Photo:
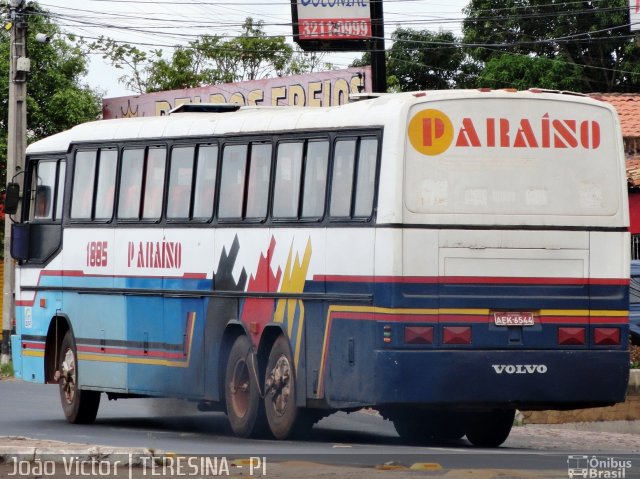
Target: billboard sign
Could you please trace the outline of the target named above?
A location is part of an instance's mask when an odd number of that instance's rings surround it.
[[[250,106],[330,106],[348,103],[350,93],[371,92],[371,67],[367,67],[337,70],[242,82],[212,85],[201,87],[103,99],[103,119],[127,117],[157,116],[166,114],[174,108],[186,103],[233,103]]]
[[[372,15],[371,0],[292,0],[293,35],[296,42],[305,50],[349,50],[353,51],[365,49],[368,41],[372,39]]]

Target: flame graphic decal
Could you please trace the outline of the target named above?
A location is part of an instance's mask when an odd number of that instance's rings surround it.
[[[292,344],[295,348],[294,355],[294,363],[297,368],[301,349],[302,335],[304,323],[304,306],[303,301],[294,299],[284,299],[277,302],[274,318],[274,322],[279,323],[284,323]],[[303,292],[312,252],[311,240],[308,239],[301,263],[297,252],[294,261],[292,261],[293,251],[293,245],[291,246],[286,265],[280,292],[285,293],[299,293]]]

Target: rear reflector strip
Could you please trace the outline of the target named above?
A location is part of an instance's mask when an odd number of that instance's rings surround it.
[[[432,344],[434,336],[434,328],[431,326],[406,326],[404,330],[404,340],[405,344]]]
[[[471,327],[467,326],[463,327],[453,326],[447,326],[443,328],[443,342],[446,344],[471,344]]]
[[[594,328],[594,343],[597,345],[621,345],[621,336],[619,328]]]
[[[558,345],[584,345],[586,341],[586,332],[585,328],[565,327],[560,327],[558,330]]]

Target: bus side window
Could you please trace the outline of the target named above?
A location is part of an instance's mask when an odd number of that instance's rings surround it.
[[[231,145],[225,147],[223,153],[220,190],[219,213],[219,218],[242,218],[244,188],[246,173],[246,169],[247,145]]]
[[[374,194],[377,159],[377,139],[373,138],[363,138],[360,142],[358,160],[354,216],[361,217],[368,217],[372,215]]]
[[[118,205],[118,218],[123,219],[138,219],[140,211],[141,190],[144,161],[144,149],[125,149],[122,154],[122,164]]]
[[[298,212],[302,164],[303,142],[297,142],[295,143],[281,143],[278,145],[276,167],[274,193],[273,214],[274,218],[298,218]]]
[[[63,207],[64,189],[66,174],[66,165],[65,161],[60,161],[59,164],[58,180],[56,193],[55,218],[57,220],[61,220],[62,216]]]
[[[252,143],[247,198],[247,205],[245,215],[246,218],[262,219],[266,218],[268,200],[271,160],[271,154],[272,148],[271,144],[262,144]]]
[[[189,217],[191,191],[193,176],[193,170],[195,147],[174,147],[171,152],[171,163],[169,177],[169,182],[167,204],[167,219],[176,219],[180,218],[185,219]]]
[[[321,218],[324,212],[326,192],[329,143],[328,141],[309,141],[307,148],[304,179],[302,218]]]
[[[65,161],[56,161],[42,160],[34,167],[31,185],[32,193],[30,209],[30,221],[60,221],[62,214],[63,195],[66,166]]]
[[[165,176],[166,152],[165,148],[149,148],[147,155],[147,163],[145,183],[143,210],[142,218],[156,220],[160,219],[162,212],[163,197]]]
[[[200,219],[207,219],[211,218],[213,211],[215,192],[218,151],[217,145],[203,145],[198,148],[196,174],[193,211],[193,217]]]
[[[112,219],[116,178],[117,156],[118,158],[117,150],[113,149],[101,149],[99,155],[98,177],[97,184],[95,211],[94,215],[95,219],[106,220]]]
[[[37,185],[36,189],[35,198],[35,208],[34,219],[51,219],[51,213],[52,191],[50,186],[44,185]]]
[[[81,151],[76,152],[75,158],[71,204],[71,219],[91,219],[93,203],[93,197],[95,174],[97,154],[97,150]]]
[[[332,180],[331,200],[330,205],[330,215],[333,217],[350,217],[350,211],[352,194],[355,156],[356,140],[338,140],[335,145]]]

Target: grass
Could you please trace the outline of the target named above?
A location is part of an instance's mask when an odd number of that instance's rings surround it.
[[[9,363],[1,365],[0,366],[0,377],[13,377],[14,373],[13,366],[11,362],[9,362]]]

